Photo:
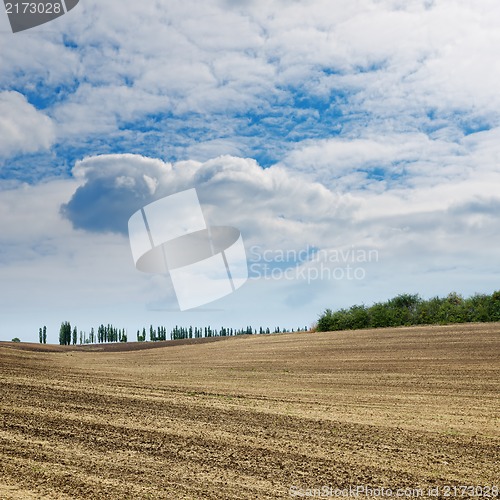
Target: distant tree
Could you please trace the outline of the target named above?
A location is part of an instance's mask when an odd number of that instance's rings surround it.
[[[77,343],[77,335],[78,337],[77,327],[75,326],[73,330],[73,335],[72,337],[73,345],[76,345]]]
[[[349,313],[351,317],[351,328],[362,329],[360,328],[365,328],[369,327],[370,321],[370,316],[367,308],[363,305],[356,305],[349,308]]]
[[[43,343],[43,331],[41,327],[39,330],[39,342],[42,343]]]
[[[318,331],[332,331],[333,316],[333,312],[332,309],[328,308],[323,313],[318,320],[317,325]],[[266,329],[266,333],[270,333],[267,331]]]
[[[399,326],[415,324],[415,319],[419,304],[422,302],[418,294],[401,294],[391,299],[386,304],[391,312],[391,325],[387,326]]]
[[[376,303],[368,309],[369,318],[369,325],[374,328],[385,327],[391,326],[393,322],[392,312],[390,308],[384,303]]]
[[[489,302],[488,300],[489,317],[491,321],[500,321],[500,291],[495,291],[491,296]]]
[[[59,343],[60,345],[64,345],[65,344],[64,339],[64,323],[62,323],[60,328],[59,337]]]
[[[43,344],[46,344],[47,333],[47,329],[45,325],[43,328]]]
[[[18,343],[22,341],[17,337],[16,337],[12,339],[12,342]]]

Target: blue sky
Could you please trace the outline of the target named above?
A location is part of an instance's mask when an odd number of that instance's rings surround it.
[[[324,309],[383,300],[402,292],[420,293],[426,297],[456,291],[465,295],[499,289],[498,222],[500,167],[500,61],[500,8],[495,1],[484,0],[468,5],[457,0],[376,0],[294,2],[253,0],[168,1],[143,4],[129,0],[82,0],[71,12],[45,25],[12,35],[5,12],[0,17],[0,339],[36,340],[39,326],[48,325],[49,341],[56,341],[60,322],[70,320],[84,331],[108,321],[133,331],[143,325],[280,326],[310,325]],[[377,262],[358,262],[364,279],[304,279],[300,272],[291,280],[279,274],[283,262],[269,263],[277,279],[253,278],[236,293],[199,309],[178,313],[170,277],[146,275],[134,269],[126,229],[129,216],[145,203],[196,186],[209,223],[240,228],[247,251],[287,252],[315,248],[331,253],[350,248],[378,252]],[[315,267],[312,261],[299,263],[300,269]],[[345,268],[345,263],[330,263],[330,268]]]

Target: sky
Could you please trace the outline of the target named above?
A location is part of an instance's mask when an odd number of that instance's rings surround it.
[[[401,293],[418,293],[425,298],[457,292],[466,296],[500,289],[499,232],[500,196],[500,4],[494,0],[161,0],[153,2],[81,0],[74,9],[54,21],[13,34],[5,10],[0,10],[0,340],[38,341],[38,329],[46,324],[49,342],[57,343],[60,323],[67,320],[86,332],[104,322],[126,329],[133,340],[137,329],[152,325],[232,327],[310,327],[324,310],[382,301]],[[181,312],[170,274],[142,273],[134,266],[128,232],[128,218],[147,204],[195,187],[208,226],[230,226],[239,229],[247,255],[249,280],[224,298]]]

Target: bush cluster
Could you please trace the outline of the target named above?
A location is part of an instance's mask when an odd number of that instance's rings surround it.
[[[347,309],[334,310],[326,309],[317,322],[317,331],[329,331],[418,325],[463,323],[472,322],[491,322],[500,321],[500,290],[490,295],[480,293],[466,299],[454,292],[444,298],[436,297],[426,300],[422,299],[418,294],[401,294],[385,302],[376,303],[369,307],[362,305],[355,305]]]

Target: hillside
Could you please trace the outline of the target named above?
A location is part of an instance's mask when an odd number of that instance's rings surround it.
[[[362,486],[411,489],[465,485],[491,486],[500,476],[499,456],[500,444],[500,324],[485,324],[235,337],[223,342],[180,344],[129,352],[110,352],[56,347],[59,352],[26,351],[0,344],[2,425],[0,437],[0,498],[146,499],[181,498],[285,498],[313,487],[344,488]]]
[[[236,337],[202,337],[204,338],[183,339],[151,342],[147,341],[143,342],[119,342],[107,343],[64,345],[24,342],[0,341],[0,347],[35,352],[126,352],[177,346],[182,345],[201,344],[213,342]],[[241,337],[246,337],[246,335],[242,335]]]

